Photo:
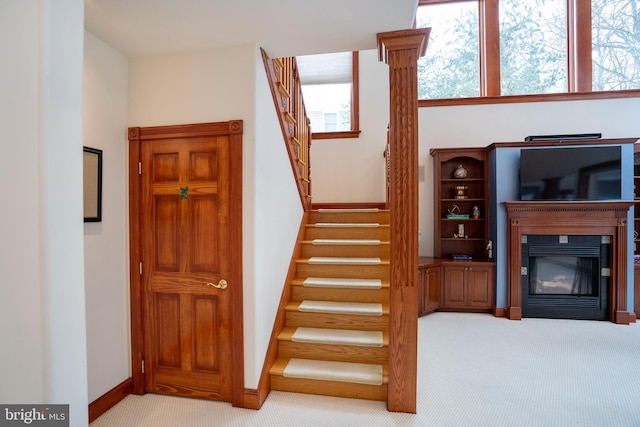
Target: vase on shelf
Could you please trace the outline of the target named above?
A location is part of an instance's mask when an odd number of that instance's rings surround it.
[[[467,177],[468,173],[467,169],[461,164],[459,164],[459,165],[454,171],[454,175],[453,173],[454,178],[459,179],[463,179]]]

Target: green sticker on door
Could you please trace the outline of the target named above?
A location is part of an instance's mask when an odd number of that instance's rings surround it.
[[[180,187],[180,200],[186,200],[187,198],[188,191],[189,187],[187,186],[185,187]]]

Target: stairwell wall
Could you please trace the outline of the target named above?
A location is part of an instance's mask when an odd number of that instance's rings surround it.
[[[240,119],[244,120],[243,149],[243,270],[245,387],[251,389],[257,388],[282,290],[303,212],[269,89],[259,48],[255,45],[244,45],[201,51],[131,59],[129,75],[129,126],[148,126],[221,121]]]

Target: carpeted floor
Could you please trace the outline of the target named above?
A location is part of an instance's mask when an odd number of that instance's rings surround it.
[[[513,426],[640,427],[640,323],[623,326],[606,322],[536,319],[513,321],[484,314],[436,313],[419,319],[418,414],[389,413],[386,409],[386,403],[279,392],[272,392],[260,411],[233,408],[230,404],[149,394],[142,396],[129,396],[93,423],[91,427],[192,427],[229,426],[238,427],[271,426],[330,427],[435,426]]]

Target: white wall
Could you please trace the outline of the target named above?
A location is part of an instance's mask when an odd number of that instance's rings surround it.
[[[285,281],[303,213],[303,209],[293,175],[293,174],[261,57],[256,64],[255,118],[256,125],[255,157],[253,162],[255,189],[253,193],[255,199],[254,216],[254,240],[253,254],[244,258],[246,264],[253,258],[254,270],[254,278],[245,277],[245,290],[251,285],[254,289],[253,293],[245,293],[245,319],[252,323],[245,324],[245,355],[255,357],[254,363],[246,362],[245,383],[254,389],[258,383]],[[247,347],[256,349],[255,354],[251,355],[246,351]]]
[[[130,376],[129,291],[128,264],[128,222],[127,149],[128,58],[91,34],[85,31],[84,92],[84,145],[103,150],[102,203],[102,222],[84,223],[85,284],[87,317],[87,345],[89,402],[97,399]]]
[[[83,4],[82,0],[57,0],[34,2],[0,2],[0,52],[3,63],[3,77],[0,83],[0,126],[3,130],[3,152],[0,169],[0,184],[4,202],[0,220],[0,282],[0,340],[2,344],[0,355],[0,400],[4,403],[65,403],[70,405],[71,426],[86,425],[87,414],[86,342],[82,223],[82,116]]]
[[[38,95],[39,39],[38,6],[33,2],[3,2],[0,17],[0,55],[3,59],[2,73],[3,77],[0,82],[0,127],[3,131],[2,152],[0,159],[0,191],[4,195],[0,212],[0,338],[3,347],[0,353],[0,402],[9,403],[42,401],[44,392],[42,361],[44,357],[41,304],[39,247],[41,238],[39,225],[38,120],[39,99]]]
[[[291,168],[284,154],[284,145],[270,94],[265,86],[264,69],[260,55],[255,44],[203,51],[132,59],[130,63],[129,84],[129,126],[149,126],[222,121],[240,119],[244,120],[243,149],[243,267],[245,382],[246,388],[256,388],[273,324],[301,215],[299,198],[293,196]]]
[[[387,131],[389,120],[389,90],[388,65],[379,61],[376,49],[359,52],[360,127],[362,131],[359,138],[349,139],[317,140],[312,143],[311,152],[311,172],[313,203],[362,202],[384,202],[386,198],[385,187],[385,165],[383,154],[386,145]]]

